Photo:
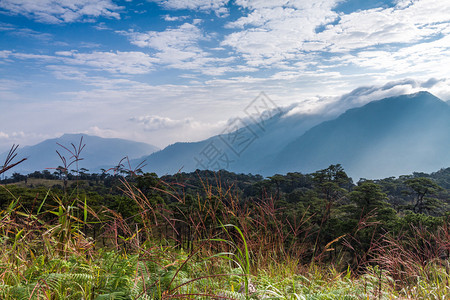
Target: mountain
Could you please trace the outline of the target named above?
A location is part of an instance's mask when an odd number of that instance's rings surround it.
[[[230,125],[220,134],[205,140],[193,143],[176,143],[141,159],[146,159],[147,166],[144,171],[155,172],[160,175],[176,173],[180,170],[188,172],[198,169],[223,169],[240,173],[254,173],[270,176],[276,173],[299,172],[307,173],[326,168],[332,164],[342,164],[347,173],[356,180],[360,178],[381,178],[411,173],[415,171],[430,172],[450,165],[450,105],[425,91],[413,94],[393,97],[371,102],[361,107],[351,109],[338,116],[308,115],[291,115],[288,111],[280,112],[261,123],[252,123],[246,127],[242,119],[239,126]]]
[[[428,172],[450,166],[450,106],[445,102],[427,92],[420,92],[415,94],[393,97],[371,102],[362,107],[348,110],[337,118],[320,124],[312,128],[286,146],[273,160],[265,165],[263,174],[283,173],[294,171],[311,172],[325,168],[332,164],[340,163],[353,178],[381,178],[411,173],[415,171]]]
[[[54,168],[64,165],[56,151],[66,158],[68,164],[71,160],[72,154],[62,147],[58,145],[58,143],[63,146],[72,151],[74,150],[71,144],[78,148],[80,143],[81,137],[83,137],[82,144],[86,144],[79,156],[84,159],[79,162],[79,169],[84,168],[88,169],[90,173],[99,172],[101,168],[107,169],[117,165],[122,158],[127,156],[131,159],[143,156],[158,150],[158,148],[149,144],[114,138],[104,138],[82,134],[65,134],[58,138],[46,140],[33,146],[28,146],[18,149],[18,158],[27,158],[27,160],[12,169],[8,172],[17,172],[25,174],[36,171],[41,171],[48,168]],[[6,152],[0,155],[2,162],[6,156]],[[71,164],[70,169],[76,168],[75,164]]]
[[[266,118],[262,118],[257,122],[250,118],[245,119],[237,118],[229,123],[220,134],[202,141],[187,143],[176,143],[158,151],[155,146],[119,139],[108,139],[78,134],[66,134],[59,138],[47,140],[39,144],[19,149],[18,156],[29,158],[25,162],[15,167],[12,172],[27,173],[48,168],[55,168],[63,164],[56,152],[57,149],[69,162],[71,154],[56,143],[61,144],[72,150],[71,142],[77,147],[82,136],[85,147],[81,153],[83,160],[79,162],[79,168],[85,168],[92,172],[99,172],[101,168],[107,169],[116,165],[125,156],[130,157],[132,168],[144,161],[147,165],[142,170],[146,172],[155,172],[159,175],[172,174],[179,171],[188,172],[198,169],[218,170],[223,169],[238,173],[252,173],[270,176],[276,173],[299,172],[308,173],[326,168],[332,164],[341,164],[349,175],[356,180],[360,178],[382,178],[417,172],[429,172],[450,166],[450,105],[426,91],[413,94],[393,97],[371,102],[361,107],[351,109],[338,116],[292,114],[290,110],[279,110]],[[73,164],[70,169],[77,168]]]
[[[155,172],[159,175],[172,174],[179,171],[190,172],[199,169],[219,170],[224,169],[239,173],[261,173],[262,162],[272,159],[289,143],[312,127],[328,119],[330,117],[319,115],[289,115],[288,111],[280,111],[263,121],[257,122],[247,119],[237,118],[229,123],[220,134],[199,142],[177,143],[170,145],[164,149],[142,158],[138,161],[132,161],[136,164],[145,159],[147,165],[143,170],[149,172]]]

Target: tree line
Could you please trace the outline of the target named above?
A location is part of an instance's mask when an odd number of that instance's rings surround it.
[[[60,174],[46,170],[25,175],[14,173],[12,177],[1,182],[7,189],[0,189],[1,209],[5,208],[11,199],[11,194],[20,195],[21,207],[27,211],[36,210],[50,189],[54,195],[70,194],[79,199],[85,199],[92,210],[97,212],[90,220],[92,225],[84,229],[96,239],[101,239],[101,234],[111,234],[112,230],[104,230],[115,224],[115,234],[124,237],[134,226],[143,226],[149,229],[153,239],[165,243],[173,243],[181,247],[192,250],[196,242],[214,237],[220,224],[231,223],[237,225],[247,235],[252,253],[270,253],[275,256],[289,255],[304,260],[335,260],[339,258],[356,266],[368,259],[375,243],[380,242],[387,234],[413,236],[420,227],[431,234],[448,223],[450,199],[450,167],[431,174],[420,173],[377,180],[362,179],[356,183],[347,175],[343,167],[338,164],[309,174],[291,173],[284,175],[277,174],[266,178],[259,175],[237,174],[223,170],[218,172],[199,170],[189,173],[180,173],[159,177],[155,173],[89,174],[86,170],[72,174],[66,174],[64,179]],[[56,181],[54,185],[29,186],[30,178],[42,178]],[[56,205],[52,199],[46,199],[44,206]],[[68,186],[61,185],[61,180],[71,180]]]

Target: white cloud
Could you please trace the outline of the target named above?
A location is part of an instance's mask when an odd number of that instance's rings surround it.
[[[421,0],[413,2],[409,1],[401,1],[394,7],[388,8],[378,8],[367,10],[358,11],[347,15],[341,15],[338,25],[328,25],[324,31],[317,34],[316,39],[322,43],[315,49],[320,50],[326,49],[333,52],[347,52],[352,50],[375,46],[390,44],[414,43],[435,37],[440,34],[447,32],[450,28],[450,2],[443,0],[439,1],[433,0]],[[408,2],[408,6],[404,4]]]
[[[12,14],[20,14],[33,19],[39,22],[46,23],[68,23],[80,21],[89,21],[91,18],[104,17],[120,19],[120,15],[116,12],[122,8],[115,4],[110,0],[41,0],[37,1],[23,0],[2,0],[0,3],[0,8]]]
[[[251,11],[249,14],[233,22],[227,24],[227,28],[237,28],[242,30],[227,35],[220,45],[232,47],[237,53],[241,53],[250,66],[270,66],[283,67],[285,63],[301,59],[305,50],[303,46],[304,42],[314,38],[315,34],[315,29],[319,26],[331,22],[337,17],[337,13],[331,10],[337,1],[333,0],[322,0],[318,1],[238,1],[235,3]]]
[[[149,47],[160,51],[164,51],[171,48],[180,50],[194,47],[197,41],[206,38],[200,29],[196,26],[185,22],[184,24],[176,28],[169,28],[162,32],[154,31],[150,31],[146,33],[130,32],[120,32],[126,35],[130,38],[131,43],[140,47]]]
[[[12,53],[12,51],[6,50],[0,50],[0,59],[8,59]]]
[[[167,14],[168,15],[164,15],[163,18],[164,20],[169,22],[176,21],[181,21],[186,19],[190,17],[186,16],[171,16]]]
[[[228,9],[225,7],[230,0],[153,0],[151,1],[156,2],[165,8],[177,10],[182,9],[196,10],[203,11],[214,11],[217,16],[223,17],[228,15]]]
[[[4,152],[9,151],[13,145],[18,145],[20,146],[18,150],[18,156],[20,156],[21,150],[23,146],[32,144],[37,143],[47,138],[52,137],[46,134],[26,132],[22,131],[10,131],[12,132],[4,131],[0,131],[0,154]]]
[[[15,101],[20,99],[21,98],[17,91],[27,84],[23,81],[12,80],[6,79],[0,79],[0,104],[4,101]],[[4,111],[6,114],[9,110],[7,107]],[[0,55],[1,57],[1,52]]]
[[[448,69],[442,66],[450,65],[450,36],[446,36],[429,42],[424,42],[407,46],[397,50],[391,51],[387,50],[369,51],[360,51],[353,55],[348,55],[342,58],[342,60],[361,68],[375,72],[382,72],[392,76],[409,76],[409,74],[415,74],[416,77],[424,78],[435,77],[444,77],[449,76]]]
[[[16,26],[8,23],[0,22],[0,31],[12,31],[16,29]]]
[[[450,27],[447,1],[417,0],[406,5],[402,2],[393,7],[357,11],[347,15],[333,11],[338,0],[300,1],[262,0],[235,0],[232,5],[237,4],[244,15],[227,23],[227,32],[235,31],[222,37],[223,31],[208,32],[213,16],[207,16],[202,23],[190,17],[189,22],[173,23],[165,30],[139,31],[137,24],[134,30],[120,31],[134,45],[120,45],[122,51],[104,51],[80,50],[84,46],[97,46],[78,43],[78,50],[51,52],[16,52],[13,47],[0,50],[0,65],[5,72],[16,67],[23,68],[31,66],[30,73],[23,77],[31,81],[22,84],[0,79],[0,111],[8,111],[13,105],[17,106],[14,113],[5,115],[2,129],[3,135],[20,130],[27,132],[27,125],[16,120],[28,120],[36,132],[60,133],[78,131],[109,137],[120,137],[144,141],[162,146],[178,141],[192,141],[206,138],[223,130],[226,120],[241,113],[246,104],[263,90],[282,107],[296,102],[300,102],[292,113],[313,113],[326,108],[335,112],[382,97],[426,89],[445,99],[450,99],[450,76],[447,66],[450,62]],[[210,12],[226,8],[225,1],[158,1],[167,9],[189,9]],[[14,31],[10,25],[0,22],[0,30],[5,34]],[[40,92],[40,82],[45,86],[59,86],[47,92]],[[39,83],[33,81],[37,76],[31,72],[39,68]],[[84,14],[76,20],[82,21],[92,17]],[[61,15],[49,12],[62,22]],[[348,93],[358,86],[365,88]],[[168,22],[176,18],[165,15]],[[58,81],[53,81],[46,76],[54,76]],[[112,23],[110,28],[117,28],[117,23]],[[39,32],[27,32],[38,37]],[[336,96],[345,93],[350,94],[345,97]],[[330,105],[341,100],[341,105]],[[106,29],[105,23],[97,28]],[[415,79],[398,81],[404,78]],[[106,33],[98,31],[99,36]]]
[[[225,26],[236,31],[226,36],[220,45],[230,47],[244,58],[248,65],[258,67],[293,69],[296,63],[307,63],[311,61],[318,63],[318,67],[327,67],[323,62],[323,53],[336,54],[357,51],[383,51],[392,52],[412,45],[419,42],[427,42],[450,34],[450,2],[445,0],[432,0],[400,1],[393,7],[383,7],[366,10],[361,10],[348,14],[338,13],[333,10],[339,1],[331,0],[310,1],[264,0],[255,1],[239,0],[234,3],[246,9],[249,13]]]
[[[75,50],[70,51],[59,51],[54,54],[56,55],[45,55],[24,53],[9,51],[0,51],[0,59],[3,59],[8,62],[14,58],[22,60],[37,60],[52,63],[54,68],[57,63],[64,64],[59,67],[64,70],[64,65],[76,65],[93,68],[97,70],[107,71],[111,73],[132,74],[142,74],[149,73],[152,69],[153,65],[158,60],[142,52],[123,52],[119,51],[113,52],[106,52],[96,51],[88,53],[81,53]]]
[[[109,30],[111,29],[103,22],[101,22],[95,25],[93,25],[94,28],[100,31]]]
[[[136,127],[133,127],[134,132],[139,132],[139,130],[143,130],[142,136],[147,136],[150,143],[165,147],[168,144],[176,142],[189,142],[202,140],[218,134],[225,128],[228,121],[226,120],[214,120],[214,122],[208,122],[200,119],[196,120],[193,118],[174,118],[155,115],[147,115],[145,116],[133,117],[129,119],[130,123]],[[150,142],[153,140],[158,140],[158,142]]]
[[[117,131],[118,130],[108,129],[102,128],[98,126],[91,126],[86,130],[80,133],[97,136],[105,138],[118,138],[120,135],[122,138],[126,138],[125,136],[121,136],[121,132]]]
[[[164,31],[150,31],[143,33],[131,31],[119,33],[127,36],[132,44],[140,47],[153,49],[155,52],[153,56],[157,60],[159,64],[166,65],[170,68],[188,70],[192,70],[209,75],[214,74],[222,74],[226,71],[234,71],[240,69],[223,68],[234,59],[233,57],[223,58],[214,57],[208,52],[203,49],[199,46],[199,42],[210,39],[198,26],[189,23],[185,23],[175,28],[169,28]]]
[[[360,107],[370,102],[390,97],[415,93],[421,91],[428,91],[444,100],[449,99],[445,97],[450,97],[450,82],[446,79],[429,78],[428,80],[407,79],[409,78],[395,81],[391,81],[381,85],[367,85],[356,88],[349,92],[339,95],[326,96],[322,95],[312,96],[291,105],[283,110],[287,111],[286,116],[307,114],[312,113],[317,113],[332,116],[337,116],[352,108]]]
[[[35,39],[44,41],[48,41],[52,39],[53,35],[48,33],[44,33],[33,30],[29,28],[20,28],[14,25],[0,22],[0,31],[4,31],[10,33],[10,34],[22,37]]]
[[[334,97],[328,101],[324,103],[324,105],[321,109],[322,112],[329,114],[340,114],[351,108],[360,107],[372,101],[395,96],[415,93],[421,91],[428,91],[440,97],[439,91],[444,83],[448,91],[448,84],[446,84],[446,79],[429,78],[428,80],[407,79],[409,78],[400,80],[388,82],[382,85],[363,86],[355,89],[350,92],[338,97]]]
[[[5,51],[4,50],[3,55],[1,53],[0,56],[1,58],[4,54],[5,59],[6,58],[15,58],[23,60],[30,59],[43,60],[48,60],[50,61],[55,59],[55,57],[54,56],[41,54],[24,53],[9,51]]]
[[[192,118],[187,118],[180,120],[174,120],[170,118],[152,115],[150,116],[143,116],[130,118],[130,121],[139,123],[143,125],[144,130],[151,131],[161,130],[168,129],[179,128],[187,126],[190,127],[194,125],[195,127],[195,123]]]
[[[113,73],[132,74],[142,74],[150,72],[153,65],[157,60],[142,52],[122,52],[118,51],[114,52],[103,52],[97,51],[90,53],[80,53],[76,51],[61,51],[56,53],[58,59],[62,59],[65,63],[92,67]]]

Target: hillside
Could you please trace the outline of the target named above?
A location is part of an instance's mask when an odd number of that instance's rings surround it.
[[[355,178],[380,178],[410,173],[414,171],[428,172],[450,165],[450,154],[448,150],[450,146],[450,106],[436,97],[425,91],[420,93],[395,97],[372,102],[360,108],[351,109],[334,120],[328,121],[312,128],[303,135],[284,148],[274,160],[266,166],[264,173],[298,171],[307,172],[326,167],[331,164],[339,163],[343,165],[350,175]]]
[[[227,132],[196,143],[177,143],[144,158],[148,164],[145,171],[155,172],[160,175],[176,173],[180,170],[190,172],[197,169],[226,170],[235,172],[261,174],[269,177],[275,173],[300,172],[310,172],[327,167],[332,164],[342,164],[350,175],[356,180],[360,178],[378,178],[401,175],[416,171],[427,172],[450,166],[450,133],[450,108],[448,104],[427,92],[420,92],[415,94],[393,97],[371,102],[361,107],[350,109],[331,121],[324,116],[314,115],[290,115],[286,112],[274,116],[262,125],[256,123],[237,130]]]
[[[224,169],[235,172],[248,173],[261,173],[261,162],[271,159],[293,140],[315,125],[320,123],[330,117],[319,115],[289,115],[288,112],[282,112],[259,124],[245,122],[238,118],[220,134],[199,142],[183,143],[177,143],[170,145],[164,149],[141,159],[145,159],[147,164],[143,171],[154,172],[160,175],[173,174],[179,171],[190,172],[199,169],[219,170]],[[236,127],[237,123],[247,125],[246,127]],[[137,164],[141,161],[137,160],[132,163]]]
[[[450,195],[448,187],[450,168],[430,174],[419,173],[376,181],[359,181],[356,186],[340,166],[335,165],[311,174],[291,173],[268,178],[227,172],[200,171],[160,177],[150,172],[142,175],[86,174],[66,184],[55,175],[52,179],[38,178],[36,172],[16,183],[9,182],[0,189],[0,237],[3,242],[0,260],[5,280],[0,285],[0,299],[45,299],[48,294],[54,299],[119,299],[170,299],[388,299],[444,299],[449,292],[448,237]],[[251,279],[253,295],[245,295],[245,279]]]
[[[220,134],[202,141],[177,143],[158,151],[155,146],[119,139],[107,139],[84,135],[83,143],[87,145],[82,152],[79,167],[95,172],[115,166],[125,156],[130,157],[132,169],[145,161],[144,172],[154,172],[159,175],[172,174],[179,172],[191,172],[197,169],[224,170],[240,173],[250,173],[270,176],[277,173],[298,172],[306,173],[325,168],[333,164],[341,164],[355,181],[361,178],[375,179],[417,172],[428,172],[450,166],[450,105],[427,92],[420,92],[415,94],[393,97],[371,102],[361,107],[351,109],[332,119],[331,115],[307,115],[291,114],[289,110],[282,110],[260,123],[238,118],[228,124]],[[57,149],[69,162],[71,154],[56,143],[61,144],[72,149],[71,142],[78,146],[81,136],[79,134],[66,134],[59,138],[47,140],[39,144],[19,149],[19,156],[29,158],[25,162],[15,168],[14,172],[27,173],[48,168],[55,168],[63,164],[56,152]]]
[[[149,144],[114,138],[104,138],[82,134],[65,134],[58,138],[46,140],[33,146],[26,146],[18,149],[18,156],[27,158],[27,160],[14,168],[13,171],[24,174],[49,168],[54,168],[64,165],[56,151],[66,158],[67,162],[71,161],[72,154],[59,145],[59,144],[73,151],[72,142],[78,149],[81,137],[83,137],[82,143],[86,145],[81,152],[80,158],[84,158],[79,163],[79,168],[85,168],[92,172],[99,172],[101,168],[110,168],[118,164],[123,157],[136,158],[158,150],[158,148]],[[2,153],[0,157],[3,162],[6,153]],[[69,169],[75,169],[76,165],[72,165]]]

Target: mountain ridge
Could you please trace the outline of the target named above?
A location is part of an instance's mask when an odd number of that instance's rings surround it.
[[[428,167],[424,164],[417,163],[417,159],[425,161],[427,153],[419,153],[418,147],[411,146],[412,140],[416,140],[420,137],[424,140],[431,138],[428,142],[433,142],[433,149],[441,148],[433,139],[433,135],[439,134],[439,136],[446,144],[450,145],[450,138],[448,129],[450,129],[450,106],[445,102],[427,92],[421,92],[413,94],[386,98],[371,102],[361,107],[348,110],[335,119],[320,124],[310,129],[303,135],[284,148],[279,154],[264,170],[271,171],[287,172],[299,169],[306,172],[324,168],[331,164],[341,163],[349,173],[353,173],[355,177],[388,177],[416,171],[428,171],[446,166],[428,162]],[[387,168],[387,172],[377,171],[375,167],[364,162],[375,161]],[[433,154],[444,157],[442,164],[450,164],[450,156],[443,151]],[[410,162],[397,155],[395,149],[402,152],[403,157],[410,157]],[[395,160],[403,161],[405,168],[395,164]],[[367,174],[363,174],[357,169],[368,168]],[[376,150],[383,152],[384,158],[377,155]],[[302,159],[294,159],[293,155],[300,156]],[[347,143],[342,143],[342,139],[346,139]],[[388,166],[388,162],[395,165]],[[423,120],[428,120],[424,124]]]
[[[194,171],[198,169],[218,170],[223,169],[237,173],[250,173],[270,176],[276,173],[298,172],[307,173],[326,168],[332,164],[341,164],[349,175],[355,178],[366,178],[371,179],[396,176],[413,172],[428,172],[450,166],[450,104],[427,92],[420,92],[412,94],[390,97],[370,102],[362,106],[349,109],[338,116],[326,115],[290,114],[290,110],[281,111],[260,123],[254,123],[238,118],[234,120],[219,134],[197,142],[178,142],[161,149],[148,144],[113,138],[107,139],[79,134],[65,134],[58,138],[47,140],[33,146],[29,146],[19,149],[19,156],[30,158],[22,165],[14,168],[13,172],[31,172],[61,165],[61,161],[55,151],[70,157],[70,153],[56,144],[60,143],[72,150],[71,142],[77,147],[81,136],[87,145],[81,154],[85,159],[80,162],[79,168],[86,167],[92,172],[113,167],[125,156],[130,157],[131,166],[136,166],[145,161],[146,166],[141,169],[145,172],[154,172],[160,175]],[[40,161],[40,165],[33,161],[37,156]],[[31,161],[35,164],[27,166]]]
[[[213,150],[218,150],[217,159],[209,164],[215,170],[226,169],[234,172],[247,173],[257,173],[260,171],[258,166],[260,162],[275,154],[278,151],[279,145],[287,145],[292,139],[313,126],[320,123],[329,118],[329,116],[315,115],[302,115],[286,116],[286,113],[279,113],[264,121],[264,125],[252,123],[248,124],[237,118],[236,123],[247,125],[238,129],[237,131],[229,130],[232,126],[224,128],[222,133],[197,142],[180,142],[172,144],[163,149],[141,159],[145,159],[147,165],[143,171],[155,172],[159,175],[172,174],[181,170],[186,172],[193,171],[197,169],[207,169],[201,166],[205,166],[208,159],[204,154],[209,151],[208,155]],[[273,143],[273,139],[277,139],[277,144]],[[241,131],[240,135],[234,133]],[[236,138],[234,143],[230,140]],[[134,165],[139,161],[133,161]],[[259,151],[263,149],[266,151]]]
[[[37,144],[29,146],[19,147],[17,152],[18,156],[27,158],[27,160],[12,169],[9,173],[14,172],[25,174],[37,171],[56,168],[63,165],[62,160],[56,152],[57,151],[66,159],[67,164],[73,160],[72,153],[63,148],[65,147],[71,151],[75,151],[73,145],[78,149],[80,145],[81,138],[83,138],[81,146],[85,145],[80,154],[79,168],[85,168],[92,172],[98,172],[103,168],[110,168],[118,164],[121,159],[126,156],[133,158],[141,157],[159,149],[149,144],[117,138],[105,138],[83,134],[64,134],[60,137],[45,140]],[[7,152],[0,154],[1,159],[6,156]],[[71,169],[76,168],[72,164]]]
[[[234,172],[259,174],[270,176],[276,173],[299,172],[311,172],[325,168],[332,164],[342,164],[348,173],[355,178],[376,178],[396,176],[417,171],[430,171],[450,166],[450,157],[444,149],[450,145],[450,113],[449,104],[427,92],[423,92],[386,98],[370,102],[360,107],[352,108],[333,118],[329,117],[308,116],[287,120],[285,114],[269,120],[272,127],[265,128],[265,134],[256,139],[238,158],[236,163],[223,169]],[[193,143],[175,143],[145,158],[147,163],[146,171],[155,172],[160,175],[175,173],[179,171],[188,172],[203,168],[194,164],[194,158],[213,141],[226,153],[227,146],[220,142],[219,135]],[[414,144],[414,140],[422,140],[420,147]],[[299,163],[299,157],[308,162]],[[254,125],[253,130],[257,131],[258,127]],[[303,127],[300,122],[305,122]]]

